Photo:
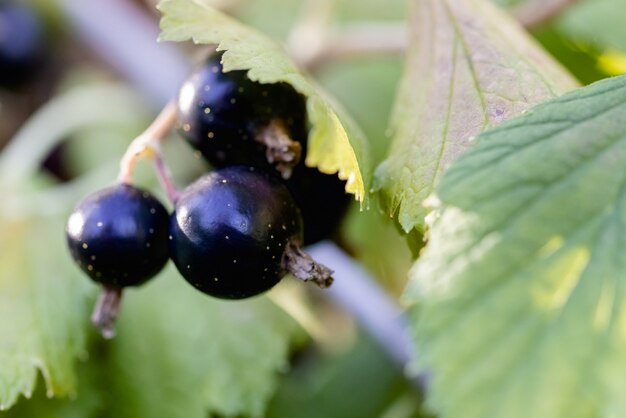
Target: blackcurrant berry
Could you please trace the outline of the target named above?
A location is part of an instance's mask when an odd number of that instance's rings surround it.
[[[123,287],[140,285],[156,275],[165,265],[168,260],[168,213],[161,203],[148,192],[126,184],[119,184],[91,194],[78,204],[70,216],[66,229],[68,245],[73,258],[80,268],[93,280],[103,285],[104,291],[94,313],[94,321],[107,336],[113,332],[112,326]]]
[[[350,195],[345,192],[345,183],[339,180],[337,176],[322,173],[316,169],[308,167],[302,163],[295,167],[292,177],[284,182],[301,210],[304,226],[304,244],[309,245],[330,237],[337,231],[338,227],[346,212],[350,201]]]
[[[0,85],[7,87],[13,87],[23,83],[33,76],[42,60],[44,47],[43,27],[40,21],[33,11],[25,6],[2,1],[0,5]]]
[[[305,99],[287,83],[269,84],[259,84],[248,79],[245,71],[231,71],[224,74],[221,63],[222,53],[215,53],[210,56],[204,65],[191,75],[180,90],[177,125],[182,136],[212,164],[219,167],[240,164],[253,166],[273,172],[276,168],[286,180],[286,185],[301,210],[304,221],[304,244],[308,245],[329,237],[335,232],[346,211],[350,198],[344,191],[345,184],[334,175],[327,175],[305,165],[307,131]],[[281,157],[283,143],[288,144],[291,139],[297,148],[297,158],[288,157],[293,147],[287,146],[287,160]]]
[[[289,177],[292,167],[298,163],[307,135],[305,98],[288,83],[263,84],[249,80],[245,71],[236,71],[223,72],[221,61],[222,53],[214,53],[208,57],[207,61],[186,80],[181,89],[178,100],[177,128],[181,135],[214,166],[236,165],[241,164],[264,168],[278,169],[285,178]]]
[[[285,186],[272,176],[250,167],[232,166],[212,172],[202,177],[183,191],[170,218],[170,255],[182,276],[192,285],[203,292],[216,297],[231,299],[239,299],[253,296],[272,288],[288,271],[303,280],[312,280],[325,287],[331,284],[330,270],[316,263],[299,248],[302,242],[302,222],[299,211]]]

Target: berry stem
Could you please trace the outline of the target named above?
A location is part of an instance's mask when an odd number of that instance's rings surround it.
[[[259,130],[255,138],[256,141],[262,144],[266,147],[266,159],[271,164],[276,163],[276,168],[284,179],[288,179],[290,177],[294,167],[298,164],[301,156],[302,150],[301,144],[291,139],[287,129],[283,122],[279,120],[271,120],[269,124]]]
[[[155,164],[155,170],[159,180],[169,199],[173,204],[176,203],[180,195],[180,193],[173,183],[171,174],[163,159],[159,154],[153,155],[154,166]]]
[[[103,286],[97,300],[91,319],[92,323],[100,332],[105,339],[112,339],[115,335],[115,329],[114,325],[119,312],[122,294],[122,289],[118,287],[108,286]]]
[[[130,144],[122,158],[120,164],[119,181],[126,183],[132,183],[132,177],[137,162],[143,158],[157,158],[161,156],[160,146],[160,142],[170,131],[176,120],[176,103],[173,101],[167,104],[156,118],[145,131],[133,140]]]
[[[301,249],[297,243],[289,242],[286,247],[283,257],[283,265],[292,275],[301,280],[306,282],[311,281],[321,288],[327,288],[332,284],[334,280],[332,276],[333,271],[327,267],[314,261],[310,255]]]

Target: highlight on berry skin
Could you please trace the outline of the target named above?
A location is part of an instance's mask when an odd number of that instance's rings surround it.
[[[208,173],[186,188],[182,193],[170,218],[170,255],[182,277],[198,290],[215,297],[227,299],[242,299],[257,295],[270,289],[289,273],[304,281],[311,281],[322,287],[328,287],[332,282],[332,270],[315,262],[301,248],[303,241],[303,224],[299,209],[285,186],[276,178],[253,167],[233,166]]]
[[[92,280],[101,285],[101,294],[93,312],[92,321],[105,338],[111,338],[115,335],[114,324],[118,314],[123,289],[132,286],[140,286],[158,274],[168,261],[167,236],[168,213],[161,203],[147,191],[122,183],[90,194],[78,204],[69,217],[66,230],[67,242],[72,257],[79,268]]]

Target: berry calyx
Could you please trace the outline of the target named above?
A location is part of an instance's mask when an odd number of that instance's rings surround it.
[[[216,297],[230,299],[242,299],[262,293],[277,284],[288,272],[305,281],[313,281],[321,287],[327,287],[332,283],[331,270],[314,262],[300,247],[302,240],[302,222],[299,211],[285,186],[272,176],[251,167],[233,166],[214,171],[202,177],[183,191],[170,218],[170,255],[182,276],[192,285],[203,292]]]
[[[307,135],[306,122],[306,102],[304,96],[295,91],[289,83],[263,84],[250,80],[244,71],[239,70],[224,72],[221,62],[222,53],[214,53],[208,57],[207,61],[186,80],[180,90],[178,104],[177,128],[180,134],[214,166],[247,165],[279,171],[283,178],[289,178],[293,167],[300,161]]]
[[[104,336],[109,338],[114,335],[113,324],[117,315],[122,288],[130,286],[139,286],[153,277],[164,267],[168,260],[168,213],[161,203],[147,191],[122,183],[93,193],[80,202],[69,217],[66,231],[67,241],[71,255],[82,271],[94,281],[103,286],[103,291],[94,311],[92,321],[102,332]]]

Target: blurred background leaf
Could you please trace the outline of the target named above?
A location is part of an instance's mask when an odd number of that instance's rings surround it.
[[[308,353],[308,358],[292,371],[270,404],[266,414],[268,418],[288,417],[311,418],[323,417],[330,418],[357,417],[362,418],[414,418],[427,417],[421,413],[421,399],[415,394],[415,390],[409,386],[401,371],[387,358],[378,345],[366,337],[360,336],[350,348],[339,355],[326,355],[318,352]]]

